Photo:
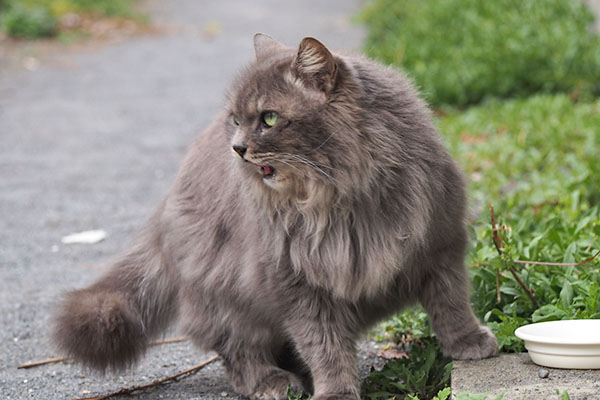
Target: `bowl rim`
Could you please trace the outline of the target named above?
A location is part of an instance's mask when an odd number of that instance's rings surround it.
[[[525,341],[549,344],[581,345],[600,345],[600,329],[599,331],[597,339],[585,340],[578,340],[574,338],[556,337],[541,336],[537,334],[526,331],[532,328],[543,325],[558,325],[573,324],[574,320],[579,325],[591,323],[594,324],[600,328],[600,319],[572,319],[570,320],[560,320],[540,322],[525,325],[516,329],[514,333],[515,336]]]

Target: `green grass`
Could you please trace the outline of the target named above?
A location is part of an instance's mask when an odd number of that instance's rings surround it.
[[[59,33],[59,17],[69,13],[83,13],[106,17],[122,16],[127,17],[133,16],[131,7],[134,0],[0,0],[0,29],[9,36],[30,39],[55,36]]]
[[[13,37],[20,37],[29,39],[52,36],[56,33],[58,20],[56,16],[52,14],[51,10],[45,6],[36,4],[28,5],[18,2],[11,2],[0,15],[0,26],[4,32]]]
[[[55,4],[55,9],[61,7],[65,10],[92,12],[105,16],[130,16],[133,0],[53,0]]]
[[[540,1],[536,0],[497,0],[491,1],[469,0],[373,0],[359,16],[368,25],[368,37],[365,48],[367,54],[385,63],[402,67],[415,79],[432,105],[451,104],[459,106],[476,103],[490,96],[506,98],[542,92],[571,92],[588,95],[600,93],[600,39],[588,29],[595,18],[581,1],[567,0]]]
[[[493,101],[465,112],[449,111],[446,117],[439,120],[439,129],[445,137],[451,152],[471,179],[471,195],[477,203],[494,201],[515,211],[535,206],[560,200],[564,203],[567,197],[572,197],[568,204],[575,210],[585,208],[600,201],[600,180],[595,179],[600,171],[600,166],[598,162],[600,110],[600,102],[580,103],[576,104],[566,95],[551,96],[539,95],[529,98],[507,102]]]

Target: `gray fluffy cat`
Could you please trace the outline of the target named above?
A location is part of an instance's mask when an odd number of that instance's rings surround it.
[[[494,355],[498,344],[489,329],[480,326],[469,305],[468,277],[464,264],[467,235],[465,227],[465,190],[460,171],[442,146],[428,110],[407,79],[394,70],[359,57],[333,55],[314,38],[304,38],[297,49],[289,48],[260,33],[254,37],[255,61],[242,72],[232,89],[224,113],[193,143],[173,186],[135,242],[99,281],[88,288],[68,293],[56,318],[54,338],[59,348],[85,365],[102,370],[116,370],[132,365],[145,351],[147,344],[179,316],[187,333],[198,346],[218,352],[223,358],[231,382],[237,392],[256,399],[285,399],[288,385],[314,392],[314,399],[358,399],[359,393],[355,348],[361,334],[376,322],[410,304],[421,302],[446,353],[456,359],[478,359]]]

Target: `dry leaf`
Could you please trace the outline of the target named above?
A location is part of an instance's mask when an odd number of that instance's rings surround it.
[[[383,350],[377,353],[377,356],[381,358],[388,359],[397,359],[401,358],[408,357],[408,354],[405,352],[400,352],[395,348],[391,348],[389,349]]]

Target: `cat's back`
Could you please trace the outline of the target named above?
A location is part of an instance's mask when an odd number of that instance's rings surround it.
[[[444,146],[442,137],[435,126],[432,112],[411,80],[402,71],[359,56],[351,56],[343,59],[351,69],[358,85],[357,98],[361,111],[360,128],[363,148],[370,152],[373,168],[382,171],[373,190],[379,193],[383,204],[399,204],[397,213],[387,213],[403,224],[412,225],[414,232],[420,232],[419,237],[428,237],[426,241],[442,241],[433,221],[449,220],[447,226],[456,226],[462,224],[466,200],[464,179],[458,167]]]
[[[395,114],[400,113],[405,116],[410,116],[413,124],[431,125],[431,114],[428,106],[417,89],[414,83],[402,70],[389,66],[384,65],[360,55],[353,55],[342,58],[350,66],[363,92],[361,98],[361,104],[365,109],[375,112],[389,112]]]

